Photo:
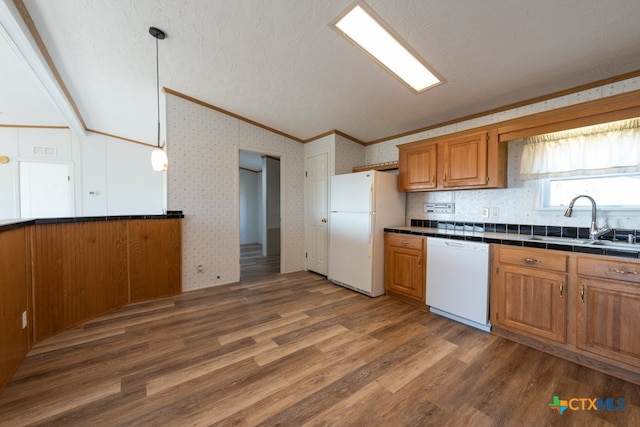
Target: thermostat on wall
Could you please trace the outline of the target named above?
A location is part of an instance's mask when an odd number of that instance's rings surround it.
[[[454,213],[454,209],[455,205],[454,203],[424,203],[424,213]]]

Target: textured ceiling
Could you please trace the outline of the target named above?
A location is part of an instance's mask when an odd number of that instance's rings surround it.
[[[366,2],[446,79],[446,83],[416,95],[328,26],[353,1],[233,0],[23,0],[49,53],[89,129],[154,144],[156,135],[155,40],[147,31],[153,25],[165,31],[168,37],[159,43],[160,85],[304,140],[334,129],[368,142],[640,69],[640,2],[636,0],[541,0],[483,1],[467,2],[436,0],[370,0]],[[66,124],[34,82],[9,48],[0,42],[0,124]]]

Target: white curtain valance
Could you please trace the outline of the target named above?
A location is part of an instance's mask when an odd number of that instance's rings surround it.
[[[632,119],[526,138],[521,159],[521,179],[532,179],[584,175],[597,175],[609,173],[617,173],[640,172],[640,118]]]

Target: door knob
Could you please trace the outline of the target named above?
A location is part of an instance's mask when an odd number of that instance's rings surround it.
[[[327,223],[327,218],[324,218],[321,220],[323,223]]]

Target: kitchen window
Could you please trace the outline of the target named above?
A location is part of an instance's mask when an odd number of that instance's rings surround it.
[[[573,197],[585,193],[597,200],[599,206],[610,210],[625,209],[640,209],[640,139],[640,119],[637,118],[532,137],[525,139],[521,161],[521,179],[540,179],[541,208],[556,208],[567,205]]]
[[[541,208],[566,208],[573,197],[582,194],[591,195],[597,202],[599,208],[610,210],[620,210],[631,209],[640,210],[640,173],[629,174],[573,177],[565,178],[551,178],[541,180]],[[587,199],[577,199],[576,206],[582,205],[592,207]]]

